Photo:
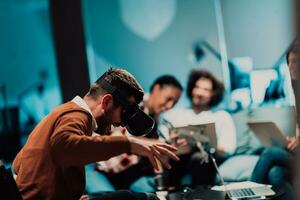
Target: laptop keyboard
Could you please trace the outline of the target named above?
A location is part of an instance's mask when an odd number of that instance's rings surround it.
[[[230,197],[237,197],[235,198],[245,197],[254,196],[255,194],[250,188],[246,188],[244,189],[240,189],[232,190],[228,191],[229,198]]]

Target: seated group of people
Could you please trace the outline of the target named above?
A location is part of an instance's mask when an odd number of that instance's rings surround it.
[[[252,173],[251,180],[256,182],[263,183],[267,183],[279,187],[283,186],[286,191],[292,198],[293,192],[292,183],[293,185],[293,174],[295,174],[295,153],[299,146],[299,128],[297,124],[295,136],[287,138],[288,142],[286,148],[274,147],[264,148],[260,153],[260,157]],[[297,78],[297,74],[298,50],[297,40],[289,49],[286,55],[286,59],[288,66],[290,74],[292,86],[295,90]]]
[[[176,126],[191,124],[200,124],[206,122],[215,122],[218,144],[216,155],[219,162],[235,152],[236,142],[235,127],[232,119],[228,113],[224,111],[218,111],[214,112],[210,109],[219,103],[222,99],[224,89],[223,84],[216,79],[211,73],[203,70],[193,70],[190,74],[187,90],[187,94],[191,101],[192,107],[188,109],[177,109],[169,113],[170,117],[165,117]],[[143,191],[152,192],[156,190],[154,179],[155,174],[160,172],[154,172],[147,160],[140,158],[135,155],[122,154],[120,156],[112,158],[107,161],[98,162],[87,167],[88,179],[93,185],[88,184],[92,192],[95,187],[94,183],[91,179],[97,179],[97,174],[94,169],[106,178],[112,185],[105,184],[107,190],[116,189],[130,189],[136,191]],[[191,146],[191,151],[186,154],[179,156],[180,162],[171,162],[172,170],[165,170],[164,175],[168,181],[170,187],[180,188],[182,177],[189,172],[192,178],[192,185],[209,184],[214,184],[215,170],[211,162],[206,160],[200,155],[204,152],[199,151],[193,140],[189,138],[176,138],[175,133],[162,133],[156,125],[146,137],[166,140],[165,142],[170,143],[179,148],[182,146]],[[173,76],[165,75],[155,80],[150,89],[150,94],[143,101],[141,107],[159,124],[159,117],[161,113],[172,108],[180,98],[182,87],[179,82]],[[126,130],[115,129],[113,135],[126,134]],[[103,185],[103,177],[101,177],[102,183],[98,185]]]
[[[91,192],[121,189],[129,189],[136,192],[153,192],[159,189],[177,189],[181,187],[184,180],[185,175],[189,174],[190,179],[189,183],[191,186],[204,185],[212,185],[216,183],[216,170],[211,160],[204,156],[202,151],[197,148],[192,138],[178,138],[169,127],[165,134],[163,125],[160,125],[159,130],[157,126],[153,129],[152,133],[145,137],[157,138],[168,143],[172,144],[178,148],[185,146],[191,147],[190,151],[183,155],[177,155],[181,159],[176,162],[170,160],[172,168],[163,172],[156,172],[150,167],[146,160],[134,155],[123,154],[108,160],[89,165],[87,168],[88,183],[89,181],[93,184],[88,184],[87,191]],[[224,89],[223,84],[219,81],[210,73],[204,70],[192,70],[189,75],[186,89],[187,96],[191,103],[191,108],[180,108],[172,109],[180,97],[183,88],[174,76],[162,76],[155,80],[150,90],[150,93],[142,104],[142,108],[155,119],[156,124],[161,124],[160,114],[171,109],[162,117],[176,127],[194,124],[201,124],[211,122],[215,123],[217,138],[217,149],[213,154],[219,165],[230,157],[234,157],[237,144],[237,139],[235,125],[233,120],[230,114],[223,110],[214,110],[212,109],[222,101]],[[294,152],[299,142],[298,129],[296,135],[288,139],[288,144],[285,150],[279,147],[261,148],[257,149],[254,154],[259,156],[258,162],[255,159],[255,166],[248,180],[260,183],[270,184],[281,188],[284,184],[284,189],[292,196],[292,180]],[[291,74],[292,81],[296,79],[295,72],[296,50],[294,46],[287,55],[287,61]],[[163,177],[163,187],[155,180],[159,177]],[[117,129],[114,134],[120,134],[120,129]],[[125,128],[121,134],[126,134]],[[98,181],[91,181],[101,177]]]
[[[13,167],[16,177],[16,181],[23,199],[79,199],[84,194],[85,186],[85,164],[87,171],[87,193],[90,186],[103,191],[104,182],[100,183],[93,182],[92,178],[99,176],[109,184],[110,190],[130,189],[137,192],[153,192],[157,189],[155,179],[157,174],[161,175],[169,180],[168,188],[180,188],[183,176],[190,174],[192,186],[207,184],[211,185],[215,183],[216,171],[211,160],[205,155],[204,148],[200,148],[193,139],[186,137],[179,137],[170,129],[165,133],[159,129],[162,113],[172,108],[180,98],[183,88],[177,79],[170,75],[164,75],[155,80],[150,89],[150,94],[144,96],[144,91],[134,77],[125,70],[117,68],[111,68],[100,77],[90,88],[87,94],[82,98],[78,96],[54,110],[37,125],[30,135],[25,145],[16,157],[13,163]],[[190,108],[172,110],[164,117],[175,126],[179,126],[211,122],[215,123],[217,142],[216,151],[212,153],[219,164],[234,155],[237,144],[235,126],[230,114],[222,110],[216,111],[211,109],[222,101],[224,85],[210,73],[203,70],[192,70],[189,75],[187,87],[187,95],[191,103]],[[257,182],[272,183],[268,176],[275,171],[282,174],[282,181],[290,180],[283,176],[292,168],[293,155],[289,150],[274,148],[264,149],[250,179]],[[128,190],[99,196],[99,199],[157,199],[153,195],[146,193],[133,193]],[[298,135],[291,139],[287,148],[292,151],[298,144]],[[176,155],[177,149],[189,145],[190,151],[182,155]],[[146,134],[145,137],[131,136]],[[135,184],[139,181],[145,181],[142,183]],[[117,128],[111,129],[112,125]]]

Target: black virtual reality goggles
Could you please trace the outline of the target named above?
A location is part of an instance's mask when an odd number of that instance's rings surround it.
[[[128,101],[122,91],[121,91],[117,88],[104,79],[103,78],[100,82],[100,83],[104,90],[105,90],[112,94],[114,98],[114,100],[118,102],[123,108],[121,113],[121,117],[122,123],[127,129],[130,134],[136,136],[141,136],[146,135],[151,132],[153,128],[155,123],[153,119],[148,115],[140,109],[139,105],[136,103],[132,103]]]

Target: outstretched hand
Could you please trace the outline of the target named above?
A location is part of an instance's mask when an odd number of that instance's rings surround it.
[[[153,165],[154,169],[158,171],[162,171],[161,166],[161,165],[165,167],[166,168],[170,169],[171,167],[168,161],[167,162],[167,158],[170,158],[175,161],[179,161],[179,159],[175,154],[174,152],[176,152],[177,148],[168,144],[159,141],[159,140],[155,139],[141,138],[133,137],[129,137],[130,146],[130,150],[132,154],[134,154],[142,156],[147,157],[152,165]]]

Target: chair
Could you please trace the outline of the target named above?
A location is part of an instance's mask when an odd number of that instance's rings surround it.
[[[16,183],[14,179],[10,168],[6,169],[2,161],[0,159],[0,199],[13,200],[22,200],[22,198]]]

